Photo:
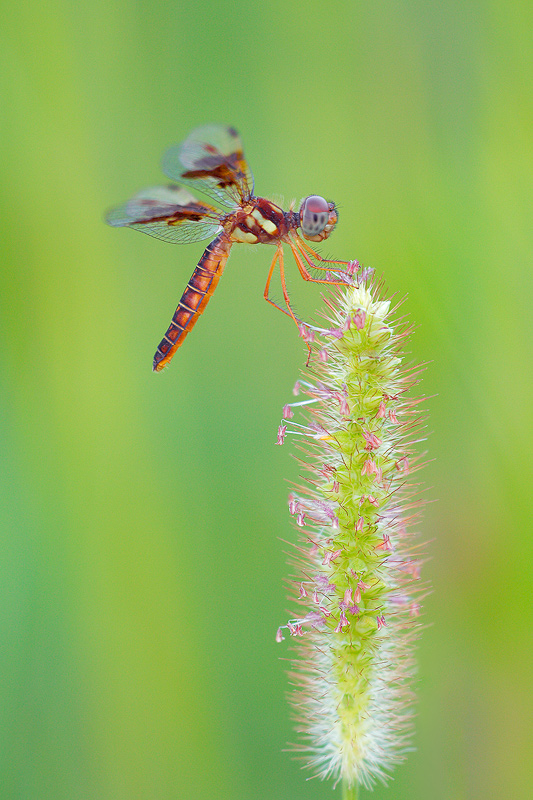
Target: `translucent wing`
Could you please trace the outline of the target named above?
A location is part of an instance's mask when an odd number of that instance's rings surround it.
[[[216,124],[210,124],[194,130],[184,142],[169,149],[163,157],[162,168],[165,174],[174,180],[195,186],[214,200],[228,207],[233,207],[249,199],[253,192],[253,177],[244,157],[242,145],[239,135],[234,128]]]
[[[197,241],[215,236],[220,231],[220,211],[198,200],[184,188],[170,185],[152,187],[142,190],[125,203],[109,211],[106,216],[107,223],[116,227],[126,226],[140,230],[154,237],[176,243],[185,243]]]

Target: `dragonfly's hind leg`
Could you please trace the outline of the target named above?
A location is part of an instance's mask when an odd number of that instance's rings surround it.
[[[290,313],[285,309],[282,308],[269,297],[269,290],[270,284],[273,274],[274,269],[280,257],[281,246],[278,246],[275,255],[271,264],[266,283],[264,293],[264,299],[269,303],[286,315],[294,319],[294,315]]]
[[[276,308],[288,316],[292,318],[296,325],[300,328],[301,322],[295,315],[292,309],[289,296],[286,285],[284,270],[284,264],[283,249],[280,242],[277,247],[275,255],[270,268],[264,292],[264,299]],[[269,288],[273,273],[276,263],[279,263],[282,290],[285,302],[287,306],[287,310],[283,309],[272,300],[269,296]],[[308,362],[311,353],[311,349],[308,342],[305,343],[308,349]]]

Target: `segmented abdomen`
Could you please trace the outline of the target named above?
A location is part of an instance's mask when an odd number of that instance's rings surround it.
[[[228,259],[231,243],[225,234],[221,233],[210,244],[204,252],[182,296],[171,323],[154,356],[153,371],[161,371],[169,362],[199,318],[215,289]]]

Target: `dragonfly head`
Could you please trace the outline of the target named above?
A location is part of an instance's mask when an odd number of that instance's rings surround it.
[[[302,201],[299,212],[299,217],[300,225],[304,238],[311,241],[318,242],[322,241],[328,237],[334,229],[338,219],[338,214],[334,204],[327,201],[321,196],[312,195],[307,197]]]

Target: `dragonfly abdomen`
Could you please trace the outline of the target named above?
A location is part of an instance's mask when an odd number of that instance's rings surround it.
[[[169,327],[166,332],[155,353],[153,364],[153,371],[161,371],[171,359],[197,321],[215,290],[228,258],[231,244],[226,234],[221,232],[210,244],[206,249],[196,267],[176,309]]]

